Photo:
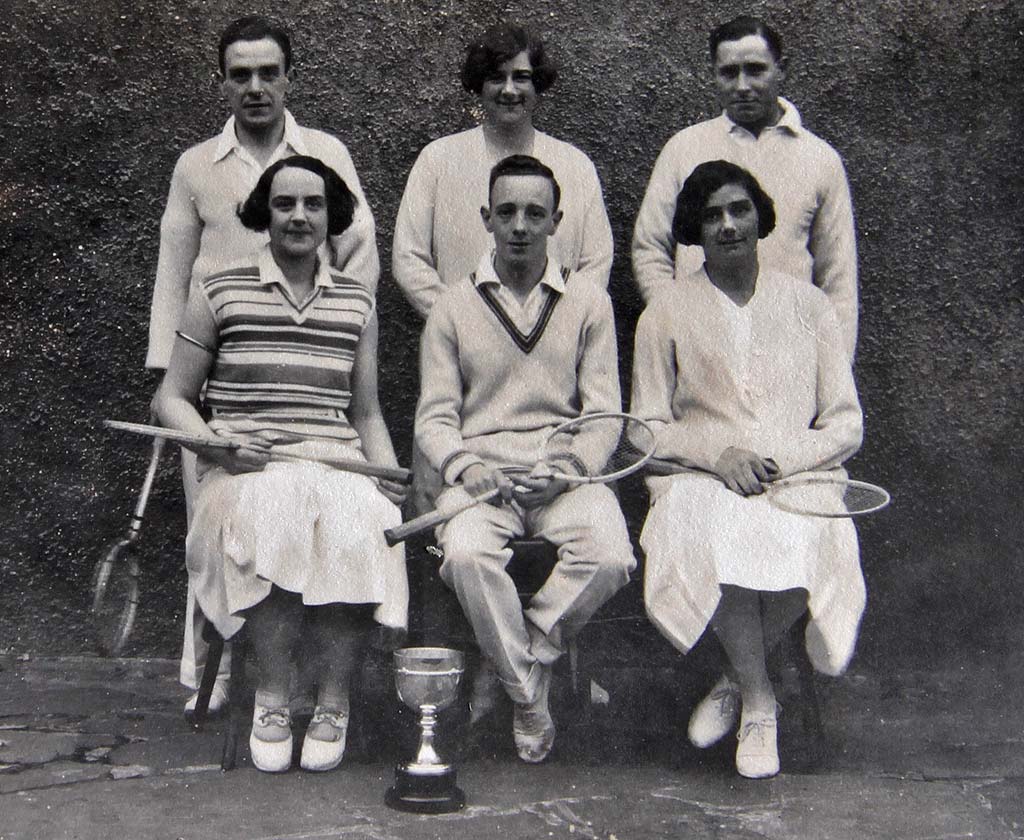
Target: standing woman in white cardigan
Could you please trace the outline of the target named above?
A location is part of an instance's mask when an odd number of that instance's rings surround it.
[[[465,91],[478,98],[480,125],[432,141],[421,151],[409,175],[395,223],[391,272],[406,298],[424,319],[444,289],[475,271],[481,255],[493,251],[493,241],[479,221],[480,208],[489,204],[487,187],[490,171],[499,161],[515,153],[533,156],[552,169],[560,187],[564,218],[548,244],[552,258],[580,278],[585,277],[606,289],[614,255],[612,233],[596,168],[583,150],[537,129],[533,118],[546,91],[555,83],[558,72],[542,39],[535,32],[515,22],[498,22],[469,43],[460,77]]]
[[[653,297],[637,325],[632,412],[652,423],[657,431],[657,456],[680,465],[679,475],[648,479],[652,502],[640,541],[646,553],[645,604],[651,620],[680,651],[689,651],[710,623],[729,658],[725,673],[692,714],[688,737],[698,748],[712,745],[731,731],[739,718],[736,770],[745,777],[762,778],[777,774],[776,699],[766,666],[766,653],[808,609],[807,650],[816,669],[831,674],[842,672],[852,655],[865,598],[856,533],[850,520],[828,520],[790,514],[772,507],[762,495],[772,481],[799,473],[842,470],[842,463],[859,449],[862,437],[862,417],[850,366],[830,304],[819,289],[759,267],[757,245],[774,227],[774,205],[751,174],[740,167],[720,160],[699,165],[684,184],[677,200],[672,232],[680,243],[703,246],[705,265]]]

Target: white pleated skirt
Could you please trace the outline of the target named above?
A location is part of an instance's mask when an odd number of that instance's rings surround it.
[[[186,546],[186,564],[200,607],[226,639],[235,634],[245,621],[238,613],[261,602],[274,586],[301,595],[305,605],[348,604],[375,604],[374,620],[386,628],[403,630],[407,625],[408,587],[403,546],[388,547],[382,531],[401,522],[401,511],[379,491],[373,479],[313,463],[272,463],[259,472],[233,475],[215,467],[202,475]],[[361,458],[356,450],[348,450],[347,456]]]
[[[702,473],[686,473],[671,478],[652,480],[652,503],[640,541],[646,555],[644,582],[645,608],[651,620],[675,647],[685,653],[700,639],[719,602],[722,584],[769,592],[798,588],[808,591],[809,620],[806,635],[807,652],[816,670],[833,675],[843,672],[853,654],[866,599],[856,532],[850,519],[827,519],[792,514],[773,507],[764,496],[743,497],[727,489],[718,478]]]

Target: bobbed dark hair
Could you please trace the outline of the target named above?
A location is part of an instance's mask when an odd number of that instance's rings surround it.
[[[220,37],[218,48],[218,58],[220,73],[225,73],[225,56],[227,48],[232,44],[239,41],[256,41],[269,38],[275,41],[283,52],[285,73],[291,69],[292,49],[289,35],[286,30],[268,19],[260,16],[247,16],[235,20],[226,27]]]
[[[557,68],[547,54],[542,40],[532,31],[521,25],[502,22],[490,27],[469,45],[461,73],[462,86],[469,92],[480,95],[485,80],[496,72],[502,64],[524,51],[528,54],[532,70],[534,87],[537,93],[544,93],[557,79]]]
[[[272,182],[278,172],[289,167],[304,169],[321,177],[324,181],[328,220],[328,234],[336,237],[350,226],[357,200],[340,176],[329,166],[317,158],[302,155],[298,155],[278,160],[265,170],[245,202],[237,208],[237,214],[242,224],[251,230],[264,231],[268,229],[270,221],[269,199]]]
[[[700,163],[685,181],[677,197],[671,232],[678,243],[685,245],[701,245],[702,213],[711,195],[726,185],[737,185],[745,189],[751,199],[758,214],[758,238],[762,239],[769,235],[775,227],[776,217],[773,200],[764,191],[751,173],[738,165],[722,160]]]
[[[770,52],[777,63],[782,61],[783,53],[783,47],[782,40],[779,34],[760,18],[743,15],[735,18],[717,27],[710,33],[709,40],[710,58],[713,64],[716,60],[718,47],[722,42],[739,40],[746,36],[755,35],[763,38]]]
[[[538,159],[529,155],[515,154],[506,157],[499,161],[491,170],[489,179],[488,200],[498,179],[505,176],[540,176],[548,179],[551,183],[553,195],[553,203],[552,212],[557,211],[560,201],[560,186],[557,181],[552,170]]]

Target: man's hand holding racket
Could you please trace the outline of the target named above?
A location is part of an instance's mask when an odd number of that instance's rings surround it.
[[[569,482],[554,477],[552,465],[545,461],[541,461],[536,464],[528,475],[518,477],[514,495],[515,499],[523,509],[529,510],[545,506],[570,487]]]
[[[469,465],[460,476],[461,483],[470,496],[479,497],[496,490],[498,494],[491,499],[491,504],[506,504],[514,501],[527,510],[533,509],[547,504],[557,496],[568,488],[569,484],[554,477],[549,466],[543,462],[534,466],[529,474],[516,474],[514,483],[507,473],[498,468],[490,468],[480,463]]]
[[[473,497],[479,497],[497,490],[497,494],[489,497],[504,503],[512,501],[515,487],[512,481],[500,469],[488,467],[481,463],[474,463],[464,469],[459,477],[460,482],[466,491]]]
[[[384,532],[389,545],[394,545],[414,534],[437,526],[476,504],[489,502],[500,497],[504,501],[515,500],[526,509],[543,506],[570,487],[582,484],[598,484],[616,480],[639,470],[654,452],[654,432],[646,422],[630,415],[614,412],[602,412],[582,416],[562,423],[552,430],[534,460],[532,468],[525,467],[512,478],[500,470],[476,464],[464,469],[459,479],[469,495],[465,500],[448,508],[432,511]],[[591,461],[602,461],[596,469],[587,470],[585,463],[577,464],[577,451],[597,455]]]

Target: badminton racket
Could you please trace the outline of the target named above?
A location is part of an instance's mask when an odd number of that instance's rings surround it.
[[[393,467],[370,463],[361,460],[327,456],[309,457],[270,449],[270,460],[281,462],[299,462],[306,461],[320,463],[336,469],[389,480],[407,484],[411,483],[412,475],[409,470],[399,467]],[[107,419],[102,422],[109,428],[174,441],[187,447],[237,449],[241,446],[238,442],[230,439],[196,435],[169,428]],[[295,443],[303,441],[302,436],[295,436]]]
[[[793,476],[765,484],[765,497],[769,503],[781,510],[801,515],[828,518],[845,518],[861,516],[879,511],[888,506],[891,500],[889,492],[876,484],[835,475],[813,473]],[[652,475],[670,475],[688,471],[676,463],[652,457],[644,466],[645,472]]]
[[[166,439],[154,438],[150,461],[129,527],[124,537],[113,543],[94,569],[92,606],[90,610],[96,645],[102,656],[118,656],[133,629],[139,602],[139,564],[135,549],[140,535],[146,507],[164,445]]]
[[[535,467],[515,467],[507,472],[529,473],[533,478],[547,478],[564,481],[574,485],[604,483],[622,478],[640,469],[653,453],[655,443],[654,432],[646,422],[628,414],[603,412],[582,416],[558,425],[547,437],[537,455]],[[437,526],[475,505],[490,501],[501,492],[496,488],[452,506],[429,512],[384,532],[388,544],[393,546],[413,535]]]

